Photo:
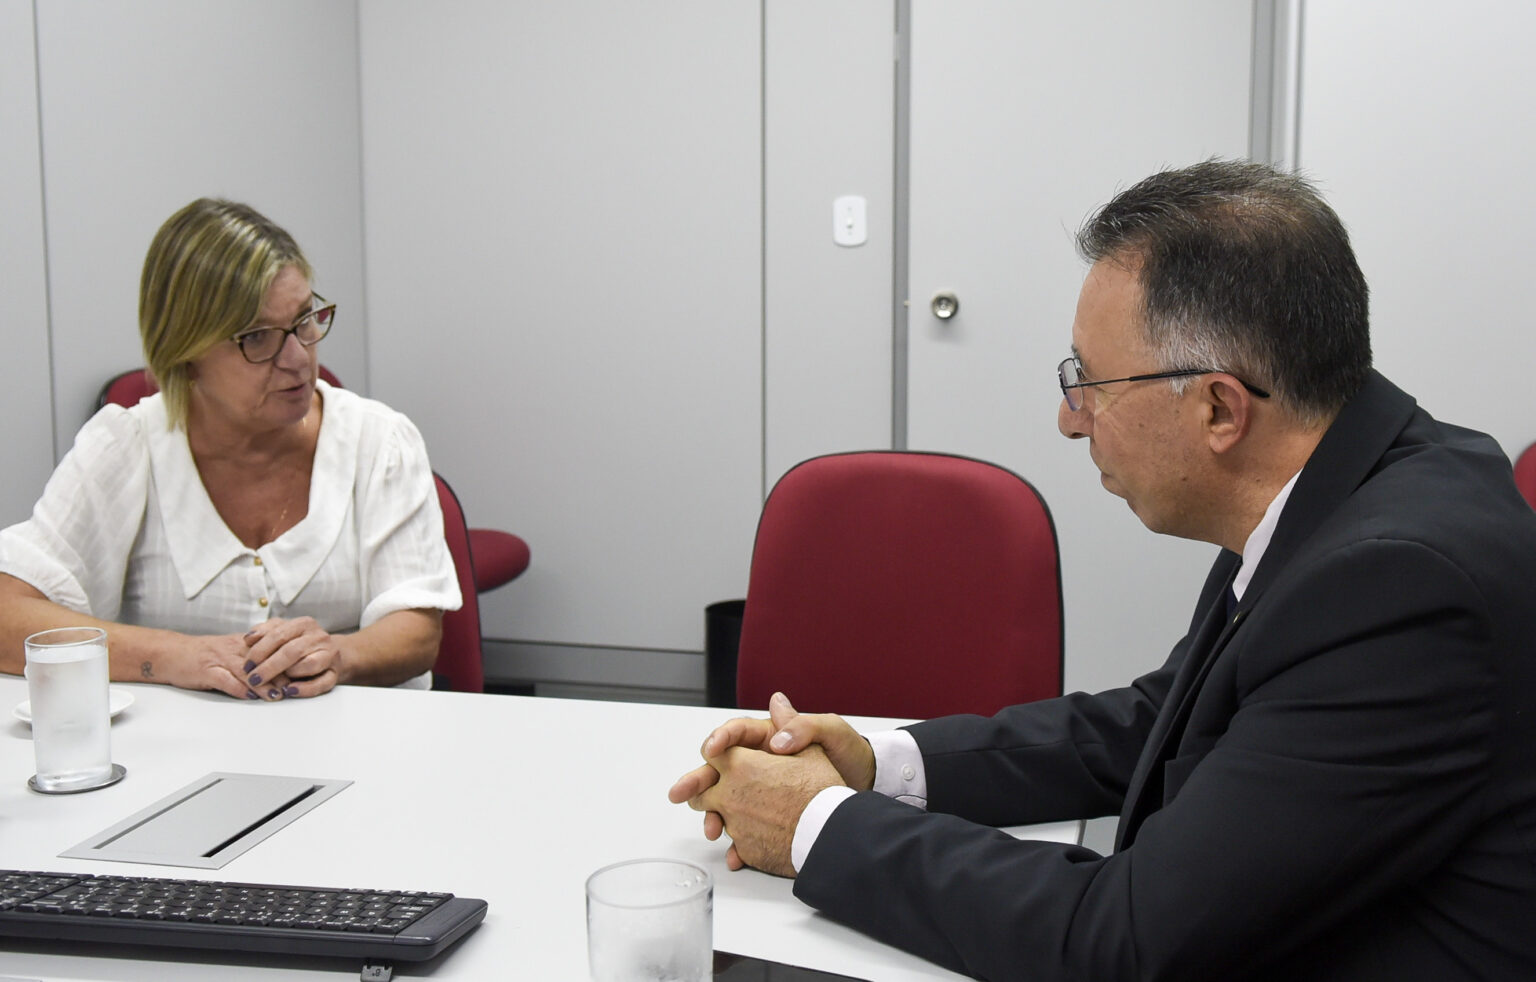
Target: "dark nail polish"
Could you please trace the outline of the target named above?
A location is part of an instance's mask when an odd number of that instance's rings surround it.
[[[296,686],[288,686],[284,688],[284,696],[293,697],[298,695],[298,690]]]
[[[282,698],[282,692],[276,688],[268,690],[268,698],[272,700],[277,700]]]
[[[243,667],[243,671],[249,673],[253,670],[255,666],[255,662],[252,660],[248,660]]]
[[[249,678],[249,684],[253,687],[260,685],[262,681],[261,677],[258,675],[251,675]]]
[[[259,700],[260,698],[258,694],[253,691],[248,690],[246,694],[247,698],[251,700]]]

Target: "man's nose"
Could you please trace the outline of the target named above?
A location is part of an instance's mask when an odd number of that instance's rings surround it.
[[[1076,439],[1088,436],[1092,426],[1092,414],[1088,409],[1085,401],[1081,409],[1072,410],[1064,397],[1059,404],[1058,413],[1058,428],[1063,435],[1070,439]]]

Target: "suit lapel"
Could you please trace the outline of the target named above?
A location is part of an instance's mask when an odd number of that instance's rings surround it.
[[[1342,410],[1306,464],[1279,519],[1274,534],[1239,605],[1239,613],[1254,604],[1311,534],[1365,481],[1417,411],[1416,401],[1373,370],[1359,393]]]
[[[1229,621],[1226,615],[1226,593],[1235,577],[1239,564],[1235,554],[1224,551],[1218,560],[1217,570],[1225,563],[1224,575],[1211,577],[1202,600],[1205,612],[1199,626],[1190,637],[1184,658],[1163,706],[1152,728],[1127,791],[1126,801],[1117,829],[1116,852],[1128,846],[1141,822],[1163,804],[1163,764],[1173,756],[1196,698],[1215,658],[1243,617],[1242,609]],[[1212,591],[1209,586],[1217,583],[1219,588]]]

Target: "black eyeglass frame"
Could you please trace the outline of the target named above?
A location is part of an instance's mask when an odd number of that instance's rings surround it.
[[[1077,412],[1084,404],[1080,397],[1074,405],[1073,390],[1115,383],[1167,379],[1215,373],[1217,369],[1185,369],[1134,375],[1122,378],[1072,382],[1066,382],[1067,366],[1073,366],[1075,376],[1082,380],[1083,372],[1080,360],[1076,355],[1065,358],[1058,366],[1058,380],[1063,396],[1070,410]],[[1233,375],[1250,393],[1260,398],[1270,398],[1270,393]]]
[[[238,346],[244,359],[253,364],[264,364],[273,360],[281,353],[289,336],[293,336],[301,346],[308,348],[318,343],[326,337],[334,326],[337,304],[328,301],[318,293],[312,293],[312,302],[319,302],[287,328],[259,327],[244,331],[229,339]],[[246,348],[246,343],[251,337],[269,331],[282,332],[283,337],[271,355],[262,359],[253,358]],[[297,334],[311,320],[321,327],[320,334],[308,341]]]

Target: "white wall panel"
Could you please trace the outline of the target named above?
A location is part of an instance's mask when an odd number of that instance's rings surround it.
[[[354,387],[365,388],[355,6],[351,0],[140,0],[130,4],[89,0],[38,0],[37,11],[49,275],[51,288],[58,454],[68,449],[104,381],[117,371],[143,364],[137,334],[137,288],[145,251],[157,227],[176,209],[203,194],[247,201],[292,232],[315,265],[317,287],[342,305],[337,332],[323,344],[322,359]]]
[[[48,316],[34,38],[32,0],[0,0],[0,176],[0,316],[0,337],[7,365],[0,391],[0,425],[4,426],[5,481],[0,482],[0,527],[25,519],[53,467],[51,392],[52,363],[47,330]]]
[[[700,650],[705,603],[742,593],[761,486],[761,20],[757,2],[696,0],[649,4],[602,0],[549,4],[509,4],[484,0],[431,5],[383,0],[360,5],[371,356],[374,393],[412,416],[424,431],[436,466],[459,490],[471,524],[510,528],[530,540],[534,565],[514,586],[481,598],[485,633],[494,639]]]
[[[1536,75],[1529,48],[1536,31],[1536,5],[1495,0],[1471,0],[1453,5],[1425,0],[1309,1],[1303,17],[1300,161],[1345,220],[1372,292],[1372,334],[1376,365],[1441,419],[1489,431],[1512,457],[1536,439],[1536,404],[1530,376],[1536,361],[1536,327],[1530,300],[1531,267],[1536,260],[1530,229],[1536,202],[1529,162],[1536,151]]]
[[[765,170],[764,189],[765,281],[766,479],[769,487],[796,462],[826,452],[890,447],[891,424],[894,3],[890,0],[775,0],[765,5]],[[845,193],[863,196],[867,203],[867,242],[855,248],[833,243],[832,201]]]

